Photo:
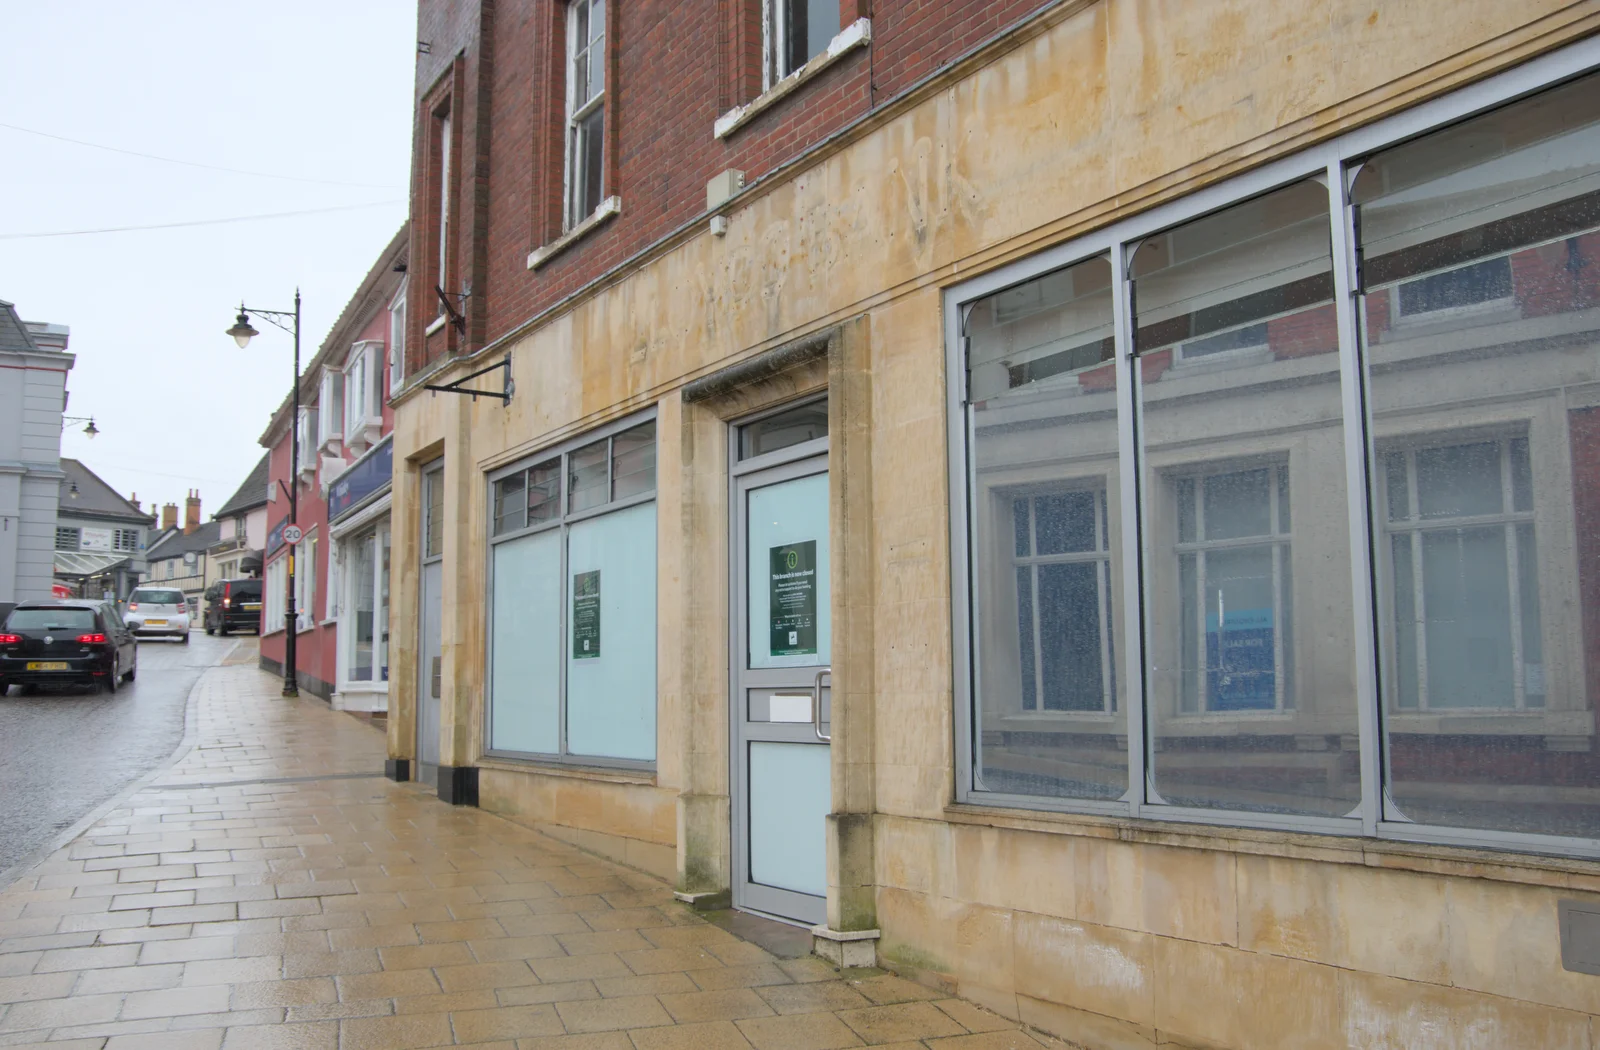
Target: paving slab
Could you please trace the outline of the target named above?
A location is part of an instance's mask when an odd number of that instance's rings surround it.
[[[880,971],[838,971],[804,954],[805,936],[738,915],[704,916],[675,901],[669,885],[501,817],[443,803],[419,786],[381,779],[386,740],[369,722],[332,711],[318,699],[281,700],[279,680],[243,663],[227,663],[204,672],[194,689],[190,751],[0,893],[0,1045],[102,1050],[398,1050],[469,1046],[530,1050],[820,1050],[859,1046],[999,1050],[1056,1045],[987,1010]]]

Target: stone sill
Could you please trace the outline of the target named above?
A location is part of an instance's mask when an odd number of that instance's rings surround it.
[[[630,785],[657,786],[657,774],[651,771],[618,769],[605,767],[569,765],[503,758],[484,755],[478,760],[478,768],[525,775],[537,775]]]
[[[425,337],[430,336],[441,330],[448,322],[448,315],[441,314],[427,325],[424,331]]]
[[[721,139],[728,137],[745,124],[783,99],[856,48],[869,45],[871,40],[871,25],[869,19],[861,18],[844,29],[830,41],[826,50],[811,59],[803,66],[748,103],[730,110],[716,119],[714,126],[714,138]]]
[[[1149,819],[1013,809],[958,803],[946,806],[942,817],[949,823],[1050,834],[1118,840],[1130,843],[1256,855],[1317,862],[1351,864],[1445,876],[1480,878],[1511,883],[1600,892],[1600,861],[1351,836],[1197,824]]]
[[[622,211],[622,203],[619,196],[614,195],[604,199],[594,212],[556,240],[534,250],[527,258],[527,269],[532,270],[537,269]]]

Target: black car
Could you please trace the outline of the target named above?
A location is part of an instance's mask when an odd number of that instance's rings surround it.
[[[206,605],[204,624],[206,633],[226,635],[231,630],[247,630],[251,633],[259,633],[262,604],[262,581],[257,577],[214,581],[205,593]]]
[[[79,683],[102,687],[114,694],[122,680],[133,681],[137,668],[137,643],[133,634],[120,617],[113,603],[100,600],[50,600],[19,603],[0,625],[0,695],[4,695],[11,683],[28,687],[43,684]]]

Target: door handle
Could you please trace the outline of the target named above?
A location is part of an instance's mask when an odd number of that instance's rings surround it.
[[[822,668],[816,672],[812,689],[813,727],[816,737],[823,742],[831,742],[831,734],[824,734],[822,730],[822,711],[823,701],[822,696],[823,680],[825,676],[831,678],[831,668]]]

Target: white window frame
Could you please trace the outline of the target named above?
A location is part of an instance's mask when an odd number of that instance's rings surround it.
[[[58,526],[56,530],[56,537],[54,550],[75,552],[80,550],[81,542],[81,528],[74,526]],[[62,540],[70,533],[70,546],[62,546]]]
[[[378,654],[379,637],[387,631],[387,619],[380,619],[379,611],[384,609],[382,551],[393,549],[388,517],[386,512],[381,518],[336,538],[336,547],[339,552],[337,571],[330,565],[330,589],[335,570],[340,578],[338,588],[341,598],[338,610],[338,655],[337,660],[340,692],[387,692],[389,679],[382,677]],[[369,679],[351,678],[357,641],[354,617],[358,610],[357,545],[372,542],[374,554],[371,595],[373,606],[373,677]]]
[[[337,454],[343,437],[343,421],[345,417],[344,401],[345,397],[343,372],[335,368],[327,367],[323,369],[318,399],[317,452],[322,453]]]
[[[346,446],[356,452],[362,452],[381,437],[382,413],[381,377],[382,363],[382,343],[374,339],[354,343],[348,355],[343,373],[343,383],[345,395],[343,436]]]
[[[299,459],[296,472],[302,474],[314,474],[318,464],[318,452],[316,439],[319,414],[315,406],[302,406],[295,425],[298,431]]]
[[[1394,325],[1404,327],[1438,323],[1458,318],[1462,319],[1473,318],[1483,314],[1515,310],[1515,298],[1514,294],[1462,304],[1431,309],[1407,311],[1403,309],[1403,289],[1435,277],[1471,267],[1502,261],[1510,268],[1510,254],[1502,254],[1477,260],[1461,266],[1454,266],[1412,278],[1397,285],[1391,291],[1391,318]]]
[[[786,58],[788,49],[787,28],[789,10],[795,4],[805,4],[807,0],[762,0],[763,92],[803,69],[813,55],[792,68],[788,67]],[[831,40],[842,31],[838,25],[832,27],[826,36]]]
[[[1588,38],[1240,175],[945,289],[946,409],[949,468],[953,661],[957,802],[1022,809],[1054,810],[1222,826],[1244,826],[1600,859],[1600,839],[1413,823],[1386,801],[1379,716],[1375,551],[1368,469],[1370,417],[1361,393],[1365,357],[1356,309],[1356,230],[1346,189],[1365,156],[1600,69],[1600,38]],[[1147,559],[1140,523],[1147,462],[1138,439],[1130,257],[1139,241],[1188,221],[1308,178],[1328,185],[1335,303],[1350,305],[1336,310],[1351,554],[1354,693],[1358,720],[1361,803],[1344,818],[1192,808],[1162,803],[1148,776],[1147,738],[1157,725],[1145,702],[1144,610],[1148,602],[1139,571],[1125,571],[1117,595],[1125,642],[1119,657],[1127,709],[1128,794],[1118,801],[1062,799],[984,791],[973,777],[977,615],[972,574],[980,556],[973,548],[977,488],[966,394],[965,319],[979,300],[1005,289],[1104,253],[1112,263],[1118,446],[1122,550]]]
[[[139,547],[140,530],[136,528],[116,528],[113,534],[113,550],[119,552],[136,552]]]
[[[398,289],[389,306],[388,375],[388,391],[391,398],[402,389],[405,376],[406,322],[408,279],[402,278]]]
[[[605,108],[608,90],[606,75],[607,38],[603,12],[597,36],[593,17],[593,0],[568,0],[566,18],[568,42],[566,57],[566,96],[563,231],[570,231],[599,209],[606,198]],[[581,208],[587,173],[579,128],[581,123],[597,112],[601,112],[601,167],[600,188],[591,207]],[[576,69],[579,61],[584,60],[586,73],[582,87],[586,91],[593,75],[589,73],[596,55],[596,46],[601,64],[601,89],[580,102]],[[590,32],[588,39],[581,42],[577,39],[578,19],[575,14],[581,6],[589,16]]]

